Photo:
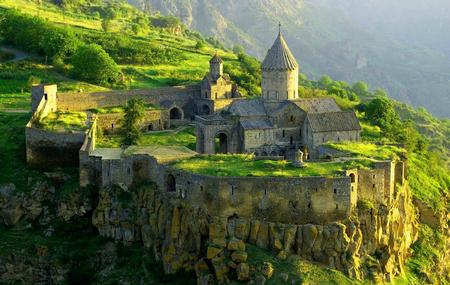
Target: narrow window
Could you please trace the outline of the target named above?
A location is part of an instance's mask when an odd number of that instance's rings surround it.
[[[294,116],[291,115],[290,118],[290,122],[294,122]]]
[[[291,135],[290,140],[290,145],[293,145],[293,137]]]
[[[202,193],[204,189],[203,186],[200,186],[200,190]]]
[[[334,194],[337,194],[337,189],[334,189]]]
[[[338,209],[338,204],[336,204],[336,209]]]
[[[375,189],[375,184],[373,184],[373,188]]]
[[[48,94],[46,93],[44,93],[44,96],[45,100],[48,100]]]
[[[311,203],[309,203],[308,206],[309,210],[311,207]]]
[[[377,178],[376,177],[376,175],[373,175],[373,179]]]
[[[283,130],[282,133],[282,137],[285,137],[285,130]]]
[[[114,124],[111,124],[111,129],[114,129]]]
[[[129,167],[127,170],[128,175],[129,174],[131,174],[131,169]]]
[[[264,195],[267,195],[267,189],[264,190]]]

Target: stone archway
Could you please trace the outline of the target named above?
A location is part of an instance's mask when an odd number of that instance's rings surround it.
[[[176,182],[175,177],[171,174],[169,174],[166,179],[166,191],[169,192],[176,192]]]
[[[170,119],[173,120],[182,120],[183,118],[183,112],[180,108],[176,107],[174,107],[170,109]]]
[[[218,132],[220,133],[217,133],[214,139],[215,145],[215,152],[224,154],[228,153],[228,136],[227,134],[223,132]]]

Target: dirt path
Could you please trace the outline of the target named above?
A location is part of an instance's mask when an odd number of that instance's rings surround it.
[[[11,60],[7,61],[8,62],[14,62],[19,61],[25,59],[29,57],[29,54],[16,49],[11,47],[0,46],[0,50],[6,52],[11,53],[15,55],[15,58]]]
[[[31,110],[19,109],[0,109],[0,112],[9,113],[29,113],[30,111]]]

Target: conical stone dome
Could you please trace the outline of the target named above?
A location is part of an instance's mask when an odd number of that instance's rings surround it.
[[[281,71],[294,70],[299,67],[284,38],[280,32],[272,47],[268,52],[263,62],[261,67],[263,71]]]

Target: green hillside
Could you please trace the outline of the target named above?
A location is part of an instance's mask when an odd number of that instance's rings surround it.
[[[253,57],[225,50],[220,43],[187,29],[174,18],[157,15],[148,16],[121,1],[113,1],[106,4],[102,1],[59,1],[59,6],[50,1],[2,0],[0,4],[0,48],[9,47],[0,52],[0,155],[0,184],[13,182],[20,191],[30,191],[29,182],[46,177],[42,172],[28,168],[25,162],[24,127],[30,116],[30,87],[32,83],[57,83],[60,91],[85,91],[142,88],[198,83],[207,71],[209,58],[217,51],[225,61],[225,69],[240,86],[244,95],[258,94],[260,81],[259,64]],[[405,104],[385,99],[396,112],[388,123],[377,121],[368,115],[374,99],[382,98],[380,93],[329,78],[309,80],[302,74],[299,94],[303,96],[332,96],[343,109],[354,109],[361,120],[364,144],[334,146],[350,150],[357,156],[367,155],[385,158],[384,152],[374,147],[376,143],[404,143],[408,151],[409,183],[414,197],[438,213],[449,213],[448,197],[450,184],[449,153],[450,121],[436,119],[424,109],[415,109]],[[142,282],[156,284],[189,284],[195,282],[189,274],[162,276],[161,264],[153,259],[151,250],[144,250],[136,246],[119,246],[118,262],[114,269],[94,266],[95,255],[108,243],[93,233],[89,217],[55,225],[56,234],[48,238],[40,226],[38,231],[30,230],[23,223],[12,229],[0,228],[0,256],[20,248],[32,255],[40,245],[50,248],[48,260],[58,263],[71,262],[69,277],[79,276],[79,284],[134,284]],[[420,284],[438,282],[446,276],[437,276],[433,271],[441,261],[445,240],[442,230],[421,225],[420,237],[406,266],[406,275],[395,280],[396,284]],[[256,261],[272,260],[276,267],[303,275],[303,280],[312,284],[349,284],[354,283],[342,274],[305,261],[294,259],[279,263],[271,253],[251,247],[251,255]],[[100,46],[103,55],[113,60],[111,71],[117,66],[117,74],[100,83],[93,78],[76,72],[76,56],[78,48],[93,44]],[[153,143],[185,145],[193,149],[194,137],[191,128],[173,134],[145,139]],[[76,182],[73,169],[60,170],[73,178],[65,186],[57,187],[55,191],[60,196],[70,193]],[[103,138],[103,146],[119,146],[118,138]],[[237,159],[226,167],[243,167]],[[17,62],[12,58],[20,54],[25,57]],[[200,161],[191,160],[193,168]],[[321,173],[328,173],[329,169],[319,169]],[[54,46],[68,48],[63,52]],[[333,173],[341,168],[333,166]],[[263,165],[265,170],[271,166]]]

